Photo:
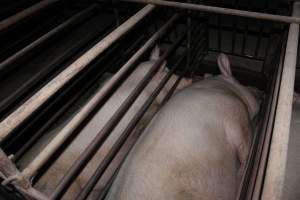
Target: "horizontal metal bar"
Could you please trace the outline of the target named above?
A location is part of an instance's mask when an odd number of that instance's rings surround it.
[[[26,176],[31,178],[36,172],[49,158],[61,145],[77,128],[80,124],[83,121],[87,118],[92,111],[96,108],[99,103],[103,103],[103,101],[111,92],[116,86],[134,66],[134,65],[155,43],[160,38],[161,38],[174,23],[177,19],[174,19],[166,24],[149,39],[130,59],[103,87],[100,91],[95,94],[89,101],[70,121],[61,131],[44,149],[24,170],[23,172]]]
[[[177,39],[177,41],[157,60],[147,73],[121,105],[113,115],[104,126],[94,139],[83,152],[68,171],[56,188],[52,194],[50,199],[59,199],[64,193],[84,168],[86,165],[92,158],[97,151],[99,147],[103,144],[110,134],[120,121],[137,98],[155,75],[159,68],[163,63],[177,48],[185,37],[185,33],[184,35]]]
[[[57,2],[61,0],[43,0],[38,3],[8,18],[2,21],[0,21],[0,32],[18,23],[28,17],[46,8],[52,4]]]
[[[6,118],[0,123],[0,142],[12,132],[16,128],[23,122],[34,112],[39,108],[51,97],[58,91],[67,83],[80,72],[98,56],[101,54],[115,42],[130,30],[136,25],[144,18],[150,13],[154,10],[155,6],[151,5],[147,5],[137,13],[125,22],[99,42],[63,71],[46,85],[42,88],[29,99]]]
[[[28,54],[35,50],[39,47],[48,42],[59,34],[63,33],[65,31],[91,15],[93,11],[97,8],[97,4],[94,4],[83,11],[75,15],[55,28],[50,31],[19,51],[15,54],[6,59],[2,62],[0,64],[0,77],[4,76],[6,73],[14,69],[17,65],[17,63],[21,62],[25,57],[28,58]]]
[[[23,155],[25,153],[31,148],[34,144],[45,132],[47,130],[64,114],[68,111],[67,110],[71,108],[77,100],[83,96],[88,90],[91,87],[99,81],[99,80],[107,70],[109,67],[109,65],[100,70],[96,75],[88,79],[87,83],[86,84],[81,86],[81,88],[76,90],[75,95],[70,97],[69,93],[72,90],[88,76],[90,76],[91,72],[91,71],[95,71],[95,67],[99,67],[99,62],[97,61],[86,71],[75,81],[65,90],[63,92],[63,96],[68,96],[68,101],[56,111],[54,115],[47,118],[47,122],[40,128],[26,141],[24,145],[20,147],[14,155],[12,159],[15,162],[19,160]],[[58,97],[53,101],[52,101],[49,106],[51,110],[53,104],[58,104],[56,103],[62,99]],[[108,54],[103,56],[105,57],[109,55],[110,55],[112,51],[106,53]],[[48,111],[48,109],[45,111],[43,111],[43,114]],[[23,129],[22,131],[27,131]]]
[[[299,36],[299,24],[291,24],[290,26],[284,62],[282,75],[281,80],[276,113],[275,120],[271,142],[271,144],[263,189],[262,194],[262,199],[268,199],[272,200],[282,199],[284,181],[287,157],[288,144],[289,140],[290,124],[291,119],[293,98],[296,67],[298,46]],[[300,17],[300,2],[295,2],[293,6],[293,16]]]
[[[163,78],[160,82],[156,89],[155,89],[147,100],[142,106],[138,112],[135,115],[122,133],[118,139],[111,148],[109,152],[105,156],[103,160],[99,165],[95,171],[95,172],[91,177],[89,181],[87,182],[77,198],[75,199],[79,200],[83,200],[87,198],[90,193],[97,183],[97,182],[118,152],[136,126],[142,118],[155,99],[166,84],[184,58],[185,57],[181,57],[174,66]]]
[[[176,2],[172,1],[160,0],[121,0],[127,2],[131,2],[147,4],[151,4],[159,6],[165,6],[169,7],[185,9],[213,13],[214,13],[237,16],[249,18],[280,22],[289,23],[295,23],[299,24],[300,22],[300,18],[295,16],[285,16],[255,12],[241,10],[233,9],[218,7],[204,5],[188,3]]]

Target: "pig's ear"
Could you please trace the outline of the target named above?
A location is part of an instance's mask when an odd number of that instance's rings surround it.
[[[150,60],[158,60],[160,56],[160,50],[157,44],[152,51],[150,56]]]
[[[218,65],[220,70],[222,74],[223,75],[227,77],[232,77],[232,75],[230,63],[228,56],[222,53],[220,53],[218,57]]]

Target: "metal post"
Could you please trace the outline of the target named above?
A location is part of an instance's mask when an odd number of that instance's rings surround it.
[[[73,132],[80,124],[95,108],[98,104],[104,100],[113,89],[124,77],[134,66],[134,65],[144,53],[151,48],[159,38],[161,38],[167,31],[175,22],[179,18],[178,14],[169,21],[158,31],[135,53],[125,65],[121,67],[121,68],[103,87],[100,91],[95,94],[89,101],[70,121],[61,131],[44,149],[28,166],[24,169],[23,174],[28,177],[32,177],[36,172],[49,158],[60,146]]]
[[[38,3],[16,14],[2,21],[0,21],[0,32],[16,24],[22,20],[33,15],[41,10],[46,8],[52,4],[57,2],[61,0],[43,0]]]
[[[141,21],[145,17],[154,10],[155,6],[151,5],[147,5],[137,13],[108,35],[74,62],[46,85],[42,88],[29,99],[6,118],[0,123],[0,142],[5,138],[16,128],[30,116],[34,112],[39,108],[51,97],[58,91],[67,83],[80,72],[98,56],[104,52],[108,48],[122,36],[125,34]]]
[[[204,5],[188,3],[176,2],[172,1],[160,0],[121,0],[127,2],[131,2],[147,4],[151,4],[160,6],[164,6],[176,8],[186,9],[199,11],[212,13],[216,13],[220,14],[237,16],[250,18],[281,22],[288,23],[294,23],[299,24],[300,22],[300,18],[298,17],[285,16],[255,12],[241,10],[233,9],[218,7]]]
[[[286,166],[288,145],[289,139],[290,124],[292,109],[294,86],[296,67],[297,55],[299,36],[299,24],[291,24],[290,26],[286,50],[284,63],[280,87],[277,107],[270,149],[264,184],[262,194],[262,199],[275,200],[282,199],[284,179]],[[300,16],[300,3],[295,1],[293,8],[293,16],[298,17]]]

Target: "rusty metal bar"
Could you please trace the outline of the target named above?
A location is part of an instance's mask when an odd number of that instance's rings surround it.
[[[0,64],[0,75],[1,77],[16,67],[16,64],[23,60],[23,58],[27,58],[28,54],[35,50],[39,47],[47,42],[48,42],[59,34],[60,34],[65,31],[69,28],[77,24],[88,17],[93,13],[97,7],[97,4],[94,4],[83,11],[78,13],[49,32],[39,38],[13,55],[9,57],[2,62]]]
[[[165,34],[166,34],[169,29],[176,21],[180,17],[177,14],[174,16],[143,45],[115,75],[105,84],[101,90],[94,95],[89,101],[71,120],[61,131],[44,149],[24,170],[23,173],[28,177],[32,177],[43,165],[70,135],[75,131],[82,121],[84,121],[89,114],[96,108],[99,103],[104,103],[103,101],[111,92],[125,76],[132,68],[133,70],[134,65],[155,43],[160,38]]]
[[[272,137],[265,178],[262,194],[262,199],[268,199],[273,200],[282,198],[285,170],[286,166],[289,135],[292,107],[295,77],[297,57],[298,46],[299,36],[299,24],[291,24],[290,26],[286,50],[284,63],[279,92],[278,101]],[[293,6],[293,16],[298,17],[300,16],[300,2],[295,2]]]
[[[8,28],[9,28],[23,20],[40,11],[57,2],[61,0],[43,0],[38,3],[28,8],[2,21],[0,21],[0,32]]]
[[[144,18],[150,13],[154,10],[155,6],[151,5],[147,5],[137,13],[108,35],[74,62],[46,85],[42,88],[12,113],[0,123],[0,142],[5,138],[16,128],[28,118],[31,114],[37,110],[51,97],[80,72],[98,56],[101,54],[115,42],[130,30],[136,25]]]
[[[280,15],[268,14],[257,12],[248,11],[233,9],[218,7],[203,5],[199,4],[195,4],[178,2],[162,0],[123,0],[121,1],[130,2],[148,4],[152,4],[154,5],[171,7],[176,8],[195,10],[205,12],[222,14],[229,15],[244,17],[256,19],[266,20],[273,21],[288,23],[294,23],[299,24],[300,22],[300,18],[295,16],[284,16]]]
[[[133,91],[125,100],[97,135],[75,162],[67,173],[60,182],[51,196],[51,199],[59,199],[64,193],[84,168],[85,166],[97,151],[99,147],[103,144],[111,132],[119,122],[126,113],[128,109],[129,109],[136,99],[151,80],[154,76],[159,68],[163,63],[177,48],[185,38],[185,34],[177,39],[175,43],[159,58],[143,78],[134,89]]]
[[[83,200],[87,198],[90,193],[97,183],[100,177],[102,176],[106,169],[119,151],[122,146],[128,138],[131,133],[142,118],[155,99],[159,94],[168,81],[185,57],[185,55],[178,60],[174,66],[163,78],[160,82],[156,89],[155,89],[147,100],[140,109],[135,115],[130,122],[126,128],[122,133],[118,139],[114,144],[107,155],[105,156],[103,160],[99,165],[90,179],[85,185],[85,186],[80,193],[76,199],[79,200]]]

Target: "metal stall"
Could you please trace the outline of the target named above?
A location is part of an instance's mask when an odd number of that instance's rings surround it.
[[[193,0],[185,2],[179,2],[159,0],[83,1],[74,2],[63,0],[29,1],[10,9],[19,11],[7,17],[4,13],[0,25],[0,36],[3,48],[0,49],[0,173],[2,184],[0,192],[8,198],[61,199],[92,159],[98,150],[110,137],[111,133],[157,72],[165,60],[171,68],[141,107],[99,163],[83,189],[76,194],[76,199],[87,199],[95,185],[101,185],[98,198],[103,200],[122,163],[141,134],[141,131],[134,131],[161,91],[175,73],[178,77],[158,108],[151,117],[166,103],[183,77],[198,77],[208,73],[217,74],[216,55],[221,52],[230,56],[233,66],[233,73],[241,83],[258,88],[264,93],[249,157],[238,195],[238,199],[281,199],[284,179],[296,68],[300,18],[299,15],[300,3],[294,2],[265,0],[257,2],[246,0],[227,0],[203,1]],[[154,63],[130,94],[93,139],[71,164],[68,170],[63,174],[50,195],[37,189],[38,182],[64,152],[81,131],[136,67],[141,62],[146,59],[153,48],[158,43],[163,51],[162,57]],[[48,138],[29,161],[22,162],[26,156],[44,137]],[[112,76],[104,85],[100,84],[108,71]]]

